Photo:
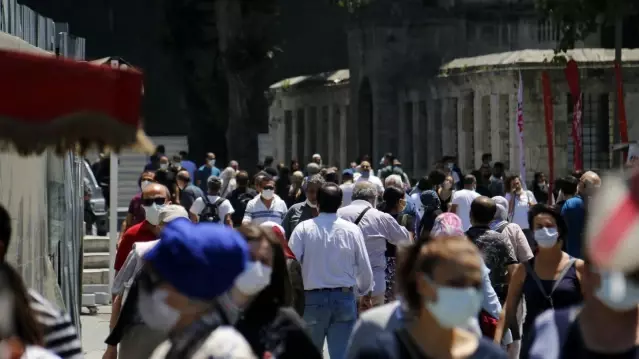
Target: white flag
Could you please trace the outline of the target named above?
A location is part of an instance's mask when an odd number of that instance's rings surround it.
[[[517,131],[519,146],[520,168],[519,170],[522,186],[526,190],[526,168],[525,159],[524,136],[524,128],[523,105],[523,81],[521,71],[519,71],[519,85],[517,99],[517,113],[515,121],[515,124]]]

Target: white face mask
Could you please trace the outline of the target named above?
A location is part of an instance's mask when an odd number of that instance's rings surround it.
[[[163,169],[168,169],[169,165],[168,163],[162,163],[161,165],[160,163],[160,168]]]
[[[436,285],[433,281],[426,277],[427,281],[436,288],[437,294],[437,302],[426,301],[425,306],[438,322],[441,327],[448,328],[462,327],[467,323],[469,319],[478,315],[481,307],[482,293],[476,288],[469,287],[465,288],[456,288]]]
[[[633,281],[627,279],[623,273],[619,272],[600,271],[601,284],[595,294],[595,296],[605,305],[615,311],[624,312],[636,309],[639,304],[639,285]]]
[[[268,190],[263,190],[261,194],[262,198],[269,200],[273,198],[274,196],[274,190],[270,190],[270,189]]]
[[[540,248],[552,248],[557,243],[558,239],[558,233],[556,228],[542,228],[534,231],[534,238]]]
[[[150,206],[142,206],[145,212],[145,217],[148,222],[153,225],[158,225],[159,223],[159,213],[160,209],[164,207],[164,205],[160,205],[154,204]]]
[[[180,318],[180,312],[166,304],[165,300],[169,296],[167,291],[159,289],[154,290],[152,293],[147,293],[145,290],[139,289],[138,305],[138,309],[143,320],[150,328],[161,331],[168,332],[173,329]]]
[[[238,276],[235,281],[235,287],[242,293],[248,296],[252,296],[257,294],[269,285],[271,280],[272,268],[263,264],[260,262],[251,262],[245,270],[245,271]]]
[[[455,169],[454,168],[454,163],[447,163],[447,168],[451,170]]]
[[[143,191],[147,185],[148,186],[151,182],[152,181],[145,180],[143,181],[141,181],[140,187]]]

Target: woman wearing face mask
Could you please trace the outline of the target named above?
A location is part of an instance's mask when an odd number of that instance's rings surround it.
[[[0,263],[0,359],[54,359],[59,357],[41,348],[44,343],[42,329],[36,321],[33,313],[29,306],[28,293],[20,276],[8,263]]]
[[[566,226],[560,215],[549,206],[543,204],[539,204],[532,207],[529,214],[529,224],[534,233],[534,237],[537,244],[538,252],[536,256],[528,261],[517,265],[511,277],[506,303],[503,309],[495,336],[495,340],[501,339],[502,330],[506,326],[516,329],[516,309],[522,296],[525,295],[527,312],[523,327],[522,341],[525,342],[536,317],[548,309],[560,309],[579,304],[583,299],[581,280],[584,270],[584,261],[573,258],[561,250],[566,233]]]
[[[439,197],[441,203],[440,207],[443,212],[447,212],[449,208],[454,192],[453,186],[454,180],[451,175],[447,175],[442,186],[437,189],[437,193]]]
[[[506,193],[505,197],[509,203],[509,207],[508,218],[509,222],[518,224],[523,231],[529,229],[528,216],[528,212],[530,208],[537,203],[535,197],[531,191],[523,189],[521,180],[519,176],[515,175],[506,179],[505,186]]]
[[[248,242],[253,262],[246,271],[237,278],[234,285],[229,294],[233,304],[237,308],[234,316],[238,318],[236,325],[237,330],[246,338],[257,357],[261,358],[322,359],[321,355],[315,347],[305,330],[304,322],[290,305],[292,301],[292,290],[286,265],[286,260],[280,243],[275,237],[273,232],[267,228],[250,225],[245,225],[238,229]]]
[[[532,191],[538,203],[548,203],[549,194],[548,190],[549,190],[545,175],[541,172],[536,172],[534,175],[534,179],[532,185]]]
[[[405,194],[402,190],[396,187],[388,187],[384,192],[383,198],[384,202],[380,206],[380,210],[391,215],[398,223],[409,231],[411,243],[414,237],[415,217],[408,214],[402,214],[406,206]],[[387,303],[395,300],[395,282],[396,256],[397,246],[386,241],[386,260],[385,279],[386,283],[385,302]]]
[[[488,340],[462,328],[472,318],[478,315],[481,307],[481,288],[482,284],[481,257],[477,248],[466,237],[437,237],[424,244],[411,244],[399,255],[398,278],[399,291],[406,306],[404,310],[394,314],[402,316],[402,325],[396,329],[379,332],[371,338],[355,343],[356,338],[351,337],[351,351],[347,354],[347,359],[398,358],[506,358],[505,352]]]
[[[639,358],[639,341],[636,336],[639,329],[639,284],[636,279],[623,273],[599,270],[586,260],[583,282],[585,291],[583,306],[576,306],[559,310],[550,310],[538,317],[528,342],[524,346],[521,358],[550,359],[592,358],[620,359],[625,358]]]

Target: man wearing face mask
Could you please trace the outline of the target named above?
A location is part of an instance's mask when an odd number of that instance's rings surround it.
[[[355,183],[364,182],[370,182],[376,187],[378,192],[378,196],[382,195],[384,191],[384,186],[380,178],[374,175],[370,162],[366,161],[362,161],[360,165],[360,176],[356,179]]]
[[[249,201],[246,207],[242,224],[251,223],[258,225],[268,221],[272,221],[280,225],[288,210],[286,204],[279,196],[275,195],[275,182],[273,178],[265,174],[261,181],[260,188],[260,195]]]
[[[127,229],[120,240],[116,255],[114,266],[116,272],[121,269],[134,244],[138,242],[148,242],[157,239],[159,234],[159,212],[162,207],[170,203],[170,197],[169,190],[163,185],[156,183],[151,183],[145,187],[142,193],[142,207],[145,212],[145,220],[142,222]]]
[[[180,204],[188,211],[192,205],[198,198],[202,198],[204,194],[200,188],[192,184],[191,185],[189,172],[186,170],[182,170],[177,173],[177,183],[180,190]]]
[[[145,325],[141,318],[137,307],[138,289],[136,280],[144,265],[143,256],[157,244],[159,240],[147,242],[139,242],[134,245],[122,268],[115,277],[112,290],[114,296],[110,324],[111,331],[105,342],[108,346],[102,359],[116,359],[119,354],[119,359],[134,358],[148,358],[153,351],[166,337],[166,333],[154,330]],[[169,223],[180,218],[188,220],[188,214],[184,208],[179,205],[170,204],[161,208],[159,212],[159,226],[160,230]],[[128,297],[132,291],[133,295]]]
[[[128,228],[134,225],[142,222],[145,218],[145,213],[141,203],[142,199],[142,191],[150,184],[154,182],[155,173],[151,171],[143,172],[138,180],[138,184],[140,189],[140,193],[136,194],[131,200],[129,204],[127,216],[123,222],[120,232],[120,236],[125,233]]]
[[[566,245],[566,250],[568,254],[574,257],[580,258],[582,254],[582,245],[585,223],[587,203],[589,199],[601,185],[601,180],[596,173],[589,171],[581,176],[577,189],[578,194],[572,198],[568,199],[564,204],[561,210],[561,214],[568,228],[568,233]]]
[[[209,223],[193,224],[189,220],[179,219],[168,224],[163,230],[159,242],[142,257],[145,263],[138,280],[139,286],[138,308],[144,322],[152,329],[165,332],[169,338],[157,347],[150,358],[154,359],[167,358],[183,359],[190,358],[216,358],[249,359],[255,358],[250,346],[242,336],[231,326],[231,322],[220,304],[220,297],[231,288],[240,274],[246,271],[250,260],[248,244],[238,232],[230,228]]]
[[[34,290],[28,289],[28,304],[33,314],[43,333],[43,346],[63,359],[78,359],[83,358],[82,344],[79,338],[75,327],[69,315],[55,306]],[[12,232],[11,217],[6,209],[0,204],[0,263],[5,263],[7,251],[8,253]],[[6,313],[0,312],[0,316]],[[0,358],[2,354],[0,347]]]
[[[529,340],[522,350],[521,358],[550,359],[593,358],[639,358],[639,342],[636,337],[639,330],[639,283],[623,273],[596,269],[590,262],[586,261],[584,275],[582,281],[584,296],[583,306],[546,311],[537,318]]]
[[[170,165],[170,162],[168,156],[164,155],[161,155],[159,159],[159,169],[168,170]]]
[[[318,174],[310,177],[306,185],[306,200],[307,201],[295,204],[289,208],[281,224],[284,229],[287,240],[290,238],[290,235],[298,224],[303,221],[317,217],[319,211],[317,208],[317,192],[325,182],[324,178]]]
[[[216,157],[214,153],[207,153],[206,160],[205,164],[200,167],[197,172],[196,177],[195,185],[199,187],[205,194],[207,191],[207,181],[210,176],[220,176],[221,172],[216,166],[215,168],[216,161]]]

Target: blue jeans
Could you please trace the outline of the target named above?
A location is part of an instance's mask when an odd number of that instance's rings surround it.
[[[305,300],[304,319],[308,326],[310,332],[311,338],[318,349],[322,353],[325,339],[327,340],[329,354],[331,359],[343,359],[345,355],[347,344],[352,330],[357,318],[357,312],[356,299],[353,292],[346,292],[341,289],[336,289],[332,290],[310,291],[305,292]]]

